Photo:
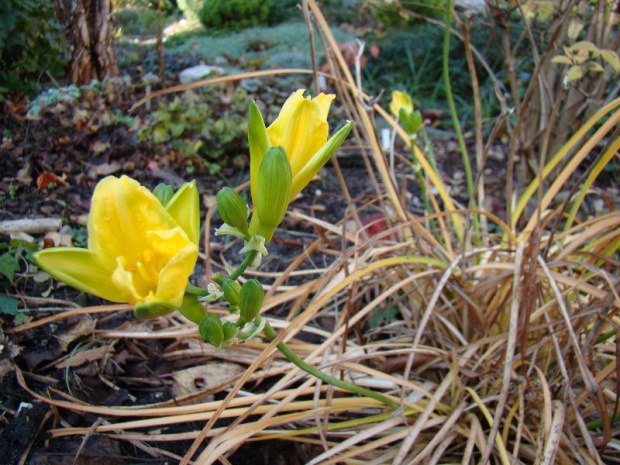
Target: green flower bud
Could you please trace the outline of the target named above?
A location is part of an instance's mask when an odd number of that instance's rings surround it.
[[[251,322],[258,316],[263,304],[264,296],[264,291],[260,282],[255,279],[249,279],[241,288],[239,297],[240,321],[245,322]]]
[[[247,220],[249,213],[248,206],[240,195],[232,189],[228,187],[225,187],[216,194],[216,202],[220,215],[226,224],[236,228],[243,233],[247,233],[248,227]]]
[[[237,334],[238,330],[237,326],[230,322],[224,322],[222,328],[223,329],[224,341],[231,341]]]
[[[222,285],[223,295],[228,302],[233,305],[238,305],[239,301],[239,295],[241,288],[241,286],[239,282],[235,280],[231,280],[227,279]]]
[[[265,242],[269,242],[276,228],[282,221],[288,207],[292,185],[292,173],[290,163],[283,148],[279,146],[270,148],[265,154],[258,170],[257,193],[254,203],[255,213],[258,217],[259,222],[258,231],[252,231],[252,235],[257,234],[265,238]]]
[[[219,318],[215,315],[209,314],[200,321],[199,328],[199,332],[203,340],[216,348],[220,347],[224,338],[223,325]]]
[[[154,196],[161,202],[165,208],[174,195],[174,190],[172,186],[162,183],[157,185],[153,191]]]
[[[194,323],[199,324],[206,315],[204,306],[198,299],[196,295],[186,293],[183,298],[183,302],[181,307],[179,310],[181,314]]]
[[[416,134],[423,122],[423,118],[419,110],[417,110],[411,113],[404,113],[404,110],[401,109],[401,114],[399,118],[401,122],[403,128],[408,134],[412,136]]]

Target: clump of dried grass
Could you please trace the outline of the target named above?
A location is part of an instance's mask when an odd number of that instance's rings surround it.
[[[264,312],[276,307],[289,309],[288,318],[272,319],[273,325],[305,360],[332,374],[392,396],[402,407],[394,413],[375,401],[337,390],[305,375],[275,352],[275,344],[259,341],[217,352],[199,340],[196,329],[173,317],[162,319],[164,329],[146,335],[125,330],[101,332],[97,338],[176,338],[184,342],[171,344],[165,357],[233,360],[247,366],[246,372],[209,390],[227,394],[223,400],[202,402],[205,392],[191,394],[166,403],[130,408],[87,405],[60,391],[46,397],[31,390],[33,395],[58,407],[93,413],[107,419],[89,429],[66,427],[51,430],[53,436],[101,433],[139,445],[192,438],[195,445],[183,459],[155,448],[149,449],[189,464],[229,463],[227,457],[246,441],[283,440],[307,445],[307,464],[496,463],[585,464],[612,463],[620,445],[615,437],[618,408],[618,269],[617,250],[620,245],[620,213],[614,211],[576,223],[576,213],[595,177],[587,177],[571,204],[554,204],[555,193],[565,185],[594,144],[586,142],[539,200],[536,216],[524,222],[522,205],[539,189],[536,179],[507,223],[482,210],[457,210],[441,180],[434,173],[422,152],[417,155],[440,199],[431,198],[437,210],[426,217],[416,217],[408,211],[402,186],[396,184],[382,151],[370,115],[374,107],[358,89],[314,0],[307,1],[330,54],[330,74],[357,132],[376,194],[370,203],[351,198],[343,185],[350,207],[344,220],[334,225],[298,212],[289,214],[297,220],[311,222],[321,234],[270,286]],[[297,287],[282,286],[308,258],[324,254],[338,258]],[[617,101],[592,121],[592,126],[606,117],[609,123],[588,140],[597,142],[608,136],[620,117]],[[359,221],[360,214],[381,212],[388,229],[373,235]],[[482,215],[504,233],[473,235],[469,228],[473,215]],[[241,395],[248,383],[274,376],[279,378],[264,394]],[[203,429],[171,434],[155,432],[170,424],[182,425],[199,420],[207,422]],[[618,151],[618,138],[603,153],[592,172],[596,174]],[[319,342],[309,343],[297,338],[301,331],[312,333]],[[376,104],[374,108],[398,129],[396,123]],[[235,419],[228,427],[215,423],[222,418]],[[346,223],[356,225],[354,234],[344,227]],[[563,153],[577,146],[571,139]]]

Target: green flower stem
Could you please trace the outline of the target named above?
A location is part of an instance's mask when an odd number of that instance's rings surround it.
[[[205,296],[209,294],[209,290],[205,289],[189,284],[187,284],[185,290],[186,294],[191,294],[199,296]]]
[[[252,263],[256,257],[259,252],[254,250],[250,250],[246,255],[243,261],[227,279],[235,280],[239,278],[243,273]],[[211,293],[206,289],[188,284],[187,284],[185,289],[186,293],[195,295],[200,296],[205,296]],[[213,281],[222,286],[224,279],[218,276],[214,276]]]
[[[356,393],[362,396],[372,398],[381,402],[393,409],[397,409],[399,404],[385,396],[372,390],[349,383],[333,377],[321,371],[315,367],[305,362],[284,342],[280,342],[277,347],[280,351],[287,359],[306,372],[325,382],[350,392]],[[266,322],[262,333],[272,342],[278,336],[277,332]]]
[[[246,255],[243,261],[227,279],[234,280],[239,278],[243,273],[253,262],[259,252],[255,250],[250,250]]]
[[[462,129],[458,117],[451,87],[449,72],[449,55],[451,27],[452,0],[448,0],[446,5],[443,56],[443,75],[446,92],[446,96],[450,111],[461,154],[466,177],[466,182],[469,199],[471,204],[471,208],[475,208],[475,198],[474,185],[471,165],[469,160]],[[478,216],[473,213],[472,218],[473,228],[476,233],[479,232]],[[478,245],[480,240],[477,233],[475,239]]]
[[[426,184],[421,165],[417,158],[415,148],[415,137],[411,137],[411,148],[412,162],[413,170],[417,178],[420,189],[422,198],[426,212],[426,214],[430,215],[432,211],[426,187]]]

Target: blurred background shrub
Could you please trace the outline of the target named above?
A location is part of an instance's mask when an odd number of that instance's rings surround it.
[[[63,53],[66,49],[63,40],[63,26],[56,20],[54,7],[52,2],[41,0],[1,0],[0,5],[0,101],[4,100],[6,94],[12,92],[34,93],[41,76],[47,73],[52,76],[62,74],[65,68],[63,61]]]

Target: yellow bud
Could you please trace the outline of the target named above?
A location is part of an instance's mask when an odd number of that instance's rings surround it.
[[[401,111],[405,111],[406,114],[409,114],[413,112],[413,103],[411,98],[406,92],[394,91],[392,93],[392,99],[389,106],[390,110],[395,117],[400,118]]]

